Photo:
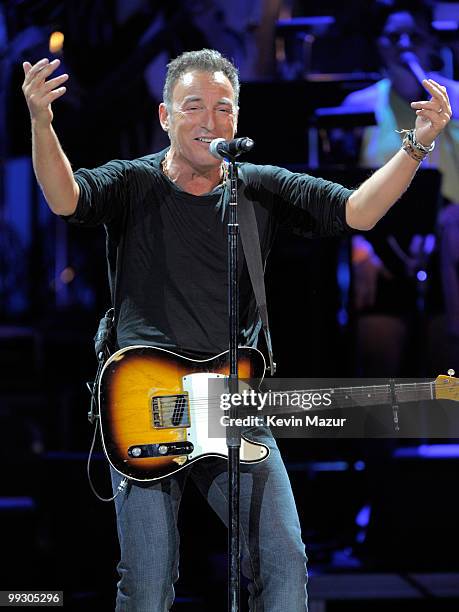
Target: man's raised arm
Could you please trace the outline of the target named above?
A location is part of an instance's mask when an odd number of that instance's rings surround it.
[[[412,140],[403,145],[405,150],[401,150],[387,163],[361,185],[349,198],[346,211],[346,220],[351,227],[360,230],[367,230],[372,228],[376,223],[400,197],[408,187],[424,155],[424,151],[430,148],[435,139],[448,123],[452,114],[450,102],[445,88],[434,81],[431,79],[423,81],[423,86],[432,96],[430,100],[412,102],[411,106],[416,112],[415,137],[414,146]]]
[[[67,74],[46,80],[56,69],[61,62],[56,59],[51,62],[46,58],[41,60],[32,66],[29,62],[24,62],[23,67],[25,76],[22,88],[30,112],[32,131],[32,158],[35,174],[50,208],[54,213],[62,215],[69,215],[75,212],[79,196],[79,187],[74,179],[71,166],[63,151],[52,125],[53,115],[51,103],[64,94],[67,89],[61,85],[69,78]]]

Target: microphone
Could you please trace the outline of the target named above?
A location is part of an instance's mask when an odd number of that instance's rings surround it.
[[[223,138],[219,138],[212,140],[209,146],[209,152],[218,159],[234,158],[245,152],[247,152],[251,150],[255,144],[253,140],[247,137],[242,137],[230,140],[224,140]]]
[[[414,53],[409,51],[404,51],[406,52],[401,53],[400,58],[403,64],[408,67],[421,85],[423,80],[428,78],[424,70],[420,64],[418,57]]]

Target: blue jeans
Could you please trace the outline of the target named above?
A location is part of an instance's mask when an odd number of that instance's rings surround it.
[[[178,578],[179,533],[177,527],[177,516],[184,485],[188,476],[192,478],[212,508],[227,526],[227,461],[209,458],[196,462],[192,468],[188,468],[155,484],[140,484],[131,482],[124,493],[120,493],[115,501],[121,557],[118,567],[119,579],[116,607],[117,612],[165,612],[171,609],[174,598],[173,584]],[[242,571],[249,581],[249,605],[252,612],[307,612],[306,584],[307,580],[305,550],[302,541],[299,521],[288,476],[275,441],[267,428],[258,428],[247,431],[247,437],[270,446],[270,457],[256,465],[241,465],[240,508]],[[121,476],[112,469],[112,482],[115,491],[121,480]]]

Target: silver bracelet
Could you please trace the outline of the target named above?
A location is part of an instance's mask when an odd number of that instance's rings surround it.
[[[412,130],[412,139],[413,145],[414,147],[419,149],[425,153],[428,154],[432,152],[434,150],[435,146],[435,141],[434,141],[427,147],[418,142],[416,138],[416,133],[415,129]]]
[[[415,149],[424,154],[424,156],[430,153],[434,150],[435,146],[435,140],[428,146],[423,145],[417,141],[416,136],[416,132],[415,128],[410,130],[397,130],[397,132],[404,135],[403,142],[408,143]]]

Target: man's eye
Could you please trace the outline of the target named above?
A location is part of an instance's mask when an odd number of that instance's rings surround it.
[[[220,108],[219,110],[218,108],[219,112],[221,112],[229,114],[231,113],[231,109],[227,108]]]

